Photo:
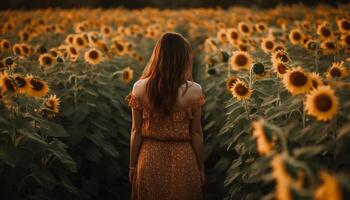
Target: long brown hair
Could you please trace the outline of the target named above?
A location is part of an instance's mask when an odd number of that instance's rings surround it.
[[[192,58],[191,47],[188,41],[183,36],[178,33],[172,32],[168,32],[163,34],[156,44],[149,62],[140,78],[141,79],[149,78],[146,87],[146,95],[151,108],[161,113],[166,115],[172,112],[177,99],[179,87],[185,83],[187,91],[188,85],[187,80],[192,80]]]

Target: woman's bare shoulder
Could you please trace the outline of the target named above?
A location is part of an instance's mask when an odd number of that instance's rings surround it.
[[[189,85],[189,91],[188,95],[189,94],[195,98],[203,94],[202,92],[202,88],[200,84],[196,82],[192,81],[188,81]]]
[[[132,88],[134,95],[135,95],[139,97],[140,97],[144,94],[145,86],[147,82],[147,80],[145,79],[140,79],[136,81],[133,85],[133,90]]]

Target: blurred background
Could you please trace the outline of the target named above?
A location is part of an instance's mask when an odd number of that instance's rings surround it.
[[[99,7],[108,8],[113,7],[140,8],[146,7],[169,8],[179,8],[202,7],[218,7],[227,8],[236,5],[253,7],[264,8],[270,8],[280,4],[284,4],[302,3],[308,5],[314,5],[318,3],[324,3],[336,6],[341,3],[345,3],[350,1],[350,0],[297,0],[299,1],[293,0],[178,0],[174,1],[164,0],[100,0],[62,0],[58,1],[48,0],[0,0],[0,10],[15,9],[31,9],[53,7],[69,8],[74,7]]]

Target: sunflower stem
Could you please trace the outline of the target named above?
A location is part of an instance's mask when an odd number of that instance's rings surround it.
[[[230,65],[228,63],[227,68],[227,77],[228,79],[231,75],[230,69]]]
[[[251,119],[250,118],[248,107],[247,100],[242,100],[245,102],[243,102],[245,110],[247,117],[247,118],[250,122]]]
[[[314,52],[314,59],[315,67],[315,71],[318,72],[318,61],[319,59],[318,50],[317,48]]]
[[[252,88],[252,73],[253,67],[251,67],[249,71],[250,71],[249,74],[249,88]]]
[[[306,118],[304,106],[304,98],[305,98],[304,96],[302,103],[301,101],[301,105],[302,119],[303,127],[304,129],[306,125],[305,124],[305,118]]]

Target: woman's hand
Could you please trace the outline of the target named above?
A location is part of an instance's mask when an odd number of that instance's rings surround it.
[[[134,178],[135,172],[135,170],[129,170],[129,179],[130,183],[132,183]]]

